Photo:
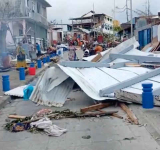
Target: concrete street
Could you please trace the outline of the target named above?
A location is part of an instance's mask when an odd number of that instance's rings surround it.
[[[4,125],[8,115],[10,114],[27,115],[31,115],[43,108],[48,108],[43,106],[38,106],[30,101],[24,101],[21,99],[17,99],[11,102],[13,103],[8,103],[7,106],[0,111],[0,144],[1,150],[62,150],[108,150],[129,150],[127,149],[134,150],[160,150],[160,146],[156,140],[158,140],[157,138],[152,136],[148,130],[147,125],[141,126],[132,125],[123,120],[117,118],[107,117],[99,118],[75,119],[53,120],[53,123],[59,126],[68,130],[68,132],[60,137],[49,137],[44,134],[36,134],[30,133],[26,131],[18,133],[11,133],[4,130],[2,126]],[[64,107],[58,109],[56,108],[51,108],[54,110],[63,110],[68,108],[74,111],[79,111],[79,109],[90,105],[94,104],[92,99],[91,99],[82,92],[78,91],[79,92],[72,92],[68,98],[75,98],[75,100],[66,102]],[[126,117],[126,114],[118,107],[110,107],[103,110],[118,110],[120,115]],[[83,139],[82,136],[88,136],[88,135],[92,137],[89,139]],[[138,107],[141,106],[135,106],[134,109]]]

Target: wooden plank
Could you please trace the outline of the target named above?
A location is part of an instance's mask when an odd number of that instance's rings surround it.
[[[83,113],[85,113],[89,111],[93,111],[105,108],[111,106],[111,103],[102,103],[98,104],[87,107],[81,109],[79,110]]]
[[[127,114],[128,116],[134,124],[139,125],[138,119],[136,117],[133,113],[124,103],[121,103],[119,104],[123,111],[124,110]]]
[[[125,66],[128,67],[141,67],[141,64],[135,63],[125,63]]]
[[[25,116],[13,115],[9,115],[8,118],[15,119],[25,119],[27,117]]]
[[[120,119],[123,119],[123,117],[117,114],[112,114],[112,116]]]
[[[95,58],[90,61],[92,62],[98,62],[102,57],[101,53],[99,51],[98,54]]]
[[[112,115],[116,113],[118,113],[118,111],[105,111],[105,112],[91,113],[82,114],[82,115],[73,116],[73,118],[84,117],[95,117],[99,116],[100,117],[105,116]],[[72,118],[71,116],[70,118]]]

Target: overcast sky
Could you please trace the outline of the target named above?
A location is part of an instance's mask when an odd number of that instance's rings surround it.
[[[52,6],[52,8],[48,8],[48,19],[49,21],[57,19],[55,20],[60,24],[62,19],[63,23],[70,23],[68,19],[71,18],[75,17],[79,17],[93,9],[93,4],[94,2],[95,12],[98,13],[104,13],[108,15],[113,16],[114,0],[47,0]],[[160,0],[150,0],[150,7],[152,14],[156,14],[157,15],[160,10]],[[133,10],[134,10],[138,9],[144,11],[146,10],[145,5],[145,4],[147,0],[132,0],[133,2]],[[126,12],[120,13],[117,12],[119,11],[123,11],[123,9],[121,10],[117,10],[116,17],[116,19],[120,21],[122,24],[122,22],[126,22]],[[116,2],[116,6],[120,7],[118,8],[122,8],[125,6],[126,0],[115,0]],[[134,13],[133,14],[134,16],[138,16]],[[129,1],[128,4],[129,6]]]

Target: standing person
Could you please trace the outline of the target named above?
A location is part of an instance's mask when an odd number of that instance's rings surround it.
[[[37,52],[37,56],[41,56],[41,49],[39,44],[37,43],[36,42],[36,47],[38,54]]]
[[[18,43],[17,52],[17,68],[23,67],[26,68],[27,67],[26,60],[25,50],[22,48],[22,44],[20,43]]]
[[[95,50],[96,55],[98,52],[102,52],[103,50],[102,45],[101,47],[98,43],[98,45],[96,45]]]

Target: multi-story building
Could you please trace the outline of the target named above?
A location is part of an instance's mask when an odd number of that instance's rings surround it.
[[[22,40],[25,35],[28,36],[34,45],[35,42],[42,43],[43,46],[45,41],[46,44],[47,38],[48,29],[47,12],[47,7],[51,7],[51,5],[45,0],[11,0],[11,2],[13,6],[13,12],[15,15],[11,18],[9,20],[9,25],[12,36],[16,44]]]
[[[73,28],[83,28],[88,30],[92,32],[92,31],[96,30],[95,31],[107,34],[113,34],[113,18],[105,14],[97,14],[92,11],[90,11],[90,12],[86,14],[81,17],[77,18],[73,18],[69,20],[72,20]]]

